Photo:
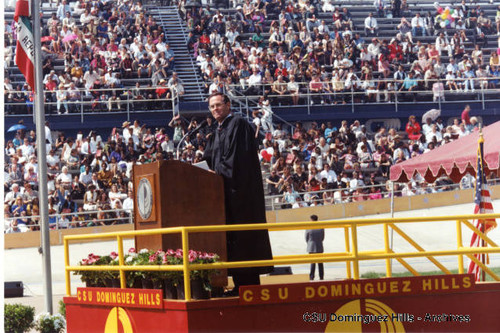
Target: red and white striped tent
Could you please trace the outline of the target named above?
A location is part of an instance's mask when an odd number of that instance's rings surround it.
[[[427,182],[433,182],[438,178],[444,175],[448,176],[455,182],[459,182],[462,177],[468,172],[474,176],[476,172],[477,153],[479,134],[477,130],[469,135],[439,147],[427,153],[420,155],[398,164],[392,166],[390,170],[390,181],[407,182],[417,173],[424,177]],[[487,175],[492,171],[499,172],[500,156],[500,121],[483,128],[485,170]]]

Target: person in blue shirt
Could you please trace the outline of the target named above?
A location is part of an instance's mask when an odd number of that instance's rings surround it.
[[[298,34],[296,34],[295,36],[294,34],[294,39],[291,43],[291,47],[292,51],[296,46],[298,46],[302,49],[304,49],[304,45],[302,40],[300,39]]]
[[[410,72],[407,77],[403,80],[403,83],[399,91],[406,91],[410,92],[416,90],[417,90],[418,85],[417,81],[414,77],[414,73],[412,72]],[[414,93],[412,94],[413,98],[413,101],[416,101],[416,94]]]

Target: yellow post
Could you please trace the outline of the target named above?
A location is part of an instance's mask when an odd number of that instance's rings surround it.
[[[385,252],[386,254],[390,253],[389,234],[389,228],[388,223],[384,223],[384,236],[385,248]],[[392,270],[391,259],[387,258],[386,261],[386,277],[391,277],[392,275]]]
[[[126,277],[125,272],[122,268],[125,264],[124,256],[123,243],[123,237],[119,235],[117,236],[118,250],[120,271],[120,284],[121,288],[126,288]]]
[[[65,267],[67,267],[70,265],[69,260],[69,247],[68,240],[64,239],[63,241],[64,247],[64,255]],[[71,296],[71,283],[70,278],[71,272],[65,268],[66,291],[66,295],[69,296]]]
[[[185,300],[187,301],[191,299],[190,279],[189,256],[188,233],[187,231],[184,227],[182,230],[182,238],[183,260],[183,270],[184,280]]]
[[[349,253],[350,251],[349,229],[348,227],[344,227],[345,245],[346,253]],[[351,262],[347,260],[346,259],[346,264],[347,278],[350,279],[352,278],[351,267]]]
[[[463,246],[462,234],[462,230],[461,226],[462,222],[459,220],[456,221],[457,235],[457,250],[460,250]],[[458,255],[458,266],[459,274],[463,274],[464,272],[464,259],[462,254]]]
[[[357,224],[355,223],[351,223],[352,235],[352,242],[353,250],[352,252],[354,257],[353,261],[354,279],[359,279],[359,263],[358,256],[357,235]]]

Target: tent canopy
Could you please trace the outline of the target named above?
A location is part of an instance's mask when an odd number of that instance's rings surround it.
[[[479,136],[479,132],[476,131],[471,134],[434,149],[431,151],[420,155],[398,164],[392,166],[390,170],[390,179],[393,181],[408,182],[417,172],[428,182],[433,182],[437,178],[444,175],[449,176],[453,181],[458,182],[468,172],[474,176],[477,162],[477,153]],[[498,171],[500,159],[500,121],[483,128],[485,171]]]

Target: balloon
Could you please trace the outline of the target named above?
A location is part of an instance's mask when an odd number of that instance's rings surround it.
[[[446,27],[447,26],[451,23],[450,22],[447,18],[444,22]]]
[[[437,11],[440,15],[443,11],[443,8],[442,7],[438,7],[437,10]]]
[[[441,13],[441,19],[444,20],[447,18],[447,15],[443,13],[442,15]]]
[[[445,28],[446,26],[445,22],[444,21],[440,23],[441,28]]]
[[[454,9],[452,9],[454,8],[450,9],[450,14],[451,16],[454,12]]]

